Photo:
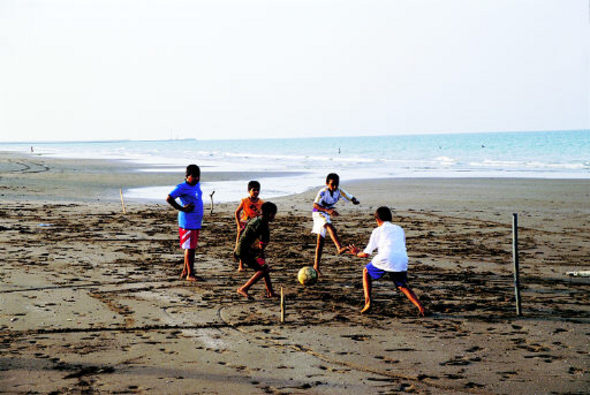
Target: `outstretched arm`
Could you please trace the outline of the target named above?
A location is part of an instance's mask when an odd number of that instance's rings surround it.
[[[361,204],[360,203],[354,196],[343,189],[339,187],[341,195],[345,198],[350,201],[355,205]]]
[[[354,255],[361,258],[368,258],[370,255],[364,252],[359,249],[353,244],[352,244],[348,246],[348,250],[350,254]]]

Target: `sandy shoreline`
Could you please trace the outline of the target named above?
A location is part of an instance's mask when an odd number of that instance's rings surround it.
[[[396,208],[394,221],[406,229],[412,285],[432,316],[417,319],[412,305],[384,282],[375,283],[375,309],[368,317],[357,314],[362,304],[361,260],[337,256],[329,245],[324,257],[325,279],[317,286],[303,289],[295,280],[297,270],[312,261],[314,247],[309,210],[315,191],[274,200],[281,210],[272,228],[269,256],[275,287],[283,286],[287,297],[287,322],[280,325],[278,301],[263,300],[261,284],[253,288],[254,302],[243,301],[234,291],[248,276],[238,272],[230,256],[234,237],[232,214],[234,204],[216,205],[213,214],[207,212],[197,255],[197,271],[203,281],[192,285],[176,280],[181,268],[181,253],[177,246],[175,212],[164,204],[127,203],[128,214],[122,215],[118,192],[120,184],[141,186],[177,184],[179,175],[170,173],[137,175],[135,166],[121,162],[62,160],[3,153],[0,157],[0,345],[0,392],[17,393],[37,392],[272,393],[376,393],[387,392],[458,393],[587,393],[590,387],[588,345],[590,330],[590,279],[567,277],[566,271],[590,270],[590,180],[474,179],[417,179],[371,180],[343,184],[361,200],[361,206],[342,205],[336,225],[344,241],[365,245],[373,225],[372,212],[382,203]],[[524,317],[514,315],[511,249],[511,213],[519,212],[520,258]],[[226,172],[226,179],[254,178],[259,175]]]
[[[159,186],[174,186],[183,181],[184,172],[150,171],[143,171],[151,166],[122,160],[59,159],[35,154],[23,154],[11,152],[0,152],[0,198],[6,201],[24,201],[85,202],[115,202],[120,200],[119,190],[124,189]],[[272,173],[262,172],[217,172],[207,173],[207,167],[203,167],[202,171],[208,182],[215,181],[244,180],[245,184],[252,178],[267,177],[281,177],[284,173],[279,172]],[[135,203],[160,203],[157,201],[148,201],[136,200]]]

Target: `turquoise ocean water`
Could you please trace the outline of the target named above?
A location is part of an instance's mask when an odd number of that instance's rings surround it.
[[[227,140],[193,140],[21,143],[0,143],[0,151],[12,151],[29,152],[32,144],[36,153],[56,157],[122,159],[147,165],[144,171],[175,171],[182,175],[184,167],[190,162],[202,166],[204,193],[214,189],[216,201],[233,201],[245,195],[245,182],[249,181],[246,174],[244,180],[208,183],[206,173],[219,171],[268,172],[287,172],[292,174],[286,177],[271,177],[260,179],[263,191],[261,195],[267,198],[301,192],[322,185],[328,172],[339,172],[343,181],[392,177],[495,177],[581,179],[590,179],[590,130],[575,131],[523,132],[394,136]],[[144,188],[126,191],[127,197],[161,200],[172,186],[163,186],[159,188]]]

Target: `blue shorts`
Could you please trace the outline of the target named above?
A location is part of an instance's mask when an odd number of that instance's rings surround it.
[[[399,272],[391,272],[385,271],[376,267],[371,262],[365,266],[371,279],[376,280],[380,279],[387,274],[397,287],[408,287],[407,282],[407,271]]]

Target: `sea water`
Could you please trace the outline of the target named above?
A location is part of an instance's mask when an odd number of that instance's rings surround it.
[[[33,145],[35,153],[56,157],[130,160],[146,167],[141,171],[168,171],[178,173],[181,181],[187,163],[196,163],[202,168],[202,189],[207,195],[214,191],[215,202],[236,201],[247,194],[245,186],[251,172],[263,172],[270,176],[257,178],[262,184],[261,196],[268,198],[302,192],[324,184],[326,173],[337,172],[343,181],[378,178],[505,177],[527,178],[590,179],[590,130],[574,131],[481,133],[475,134],[402,135],[362,137],[345,137],[231,140],[202,140],[198,139],[150,141],[0,143],[0,151],[29,151]],[[132,189],[124,191],[127,198],[154,200],[161,201],[174,185]],[[207,182],[207,173],[228,171],[244,172],[238,180],[213,182]],[[271,176],[277,172],[281,177]]]

